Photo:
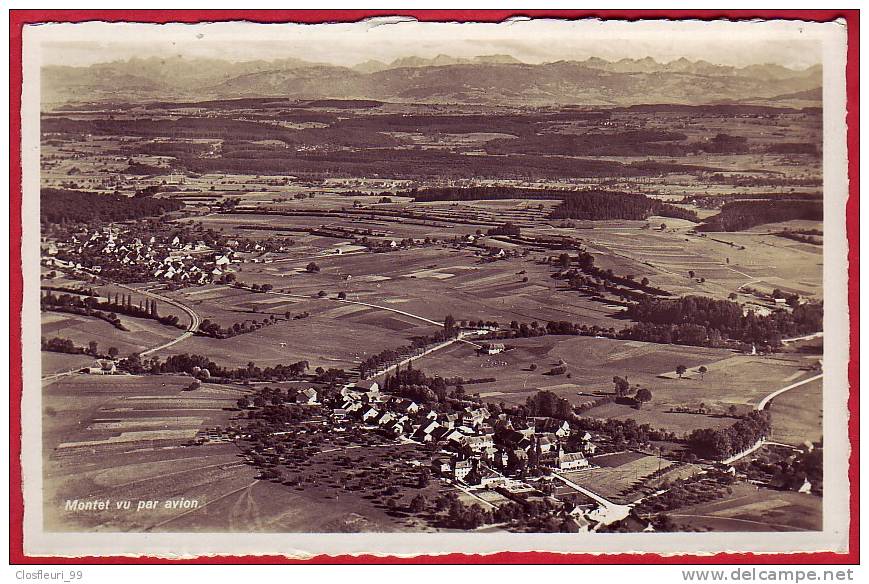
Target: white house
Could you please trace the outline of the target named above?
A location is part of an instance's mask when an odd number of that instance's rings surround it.
[[[563,453],[558,456],[557,462],[559,470],[573,470],[589,466],[588,461],[583,454],[578,452],[576,453]]]
[[[296,403],[303,404],[316,404],[318,395],[316,390],[312,388],[308,388],[299,392],[296,396]]]

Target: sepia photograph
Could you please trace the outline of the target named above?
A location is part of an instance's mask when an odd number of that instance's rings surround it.
[[[23,26],[22,157],[24,551],[45,556],[256,554],[398,554],[545,551],[579,553],[848,552],[849,535],[849,338],[845,74],[846,22],[557,19],[525,17],[496,22],[426,22],[399,15],[343,22],[53,23]]]

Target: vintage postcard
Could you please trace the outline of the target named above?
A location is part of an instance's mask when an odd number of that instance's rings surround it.
[[[845,21],[634,21],[519,18],[497,23],[420,22],[403,16],[324,24],[232,22],[173,24],[87,22],[26,25],[23,32],[23,400],[24,550],[32,556],[154,556],[490,553],[508,551],[583,553],[848,552],[849,525],[847,198]]]

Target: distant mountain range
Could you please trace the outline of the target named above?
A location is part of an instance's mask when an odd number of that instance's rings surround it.
[[[427,103],[626,105],[646,103],[703,104],[725,102],[774,102],[778,105],[820,105],[821,66],[796,71],[776,64],[753,65],[740,68],[684,59],[662,64],[651,58],[610,61],[594,57],[583,61],[562,61],[535,65],[523,63],[508,55],[488,55],[468,59],[440,55],[434,58],[406,57],[387,63],[370,60],[351,68],[294,59],[241,62],[177,58],[148,58],[97,64],[87,67],[48,66],[42,69],[42,97],[45,104],[75,102],[174,99],[205,99],[277,96],[302,99],[367,99]]]

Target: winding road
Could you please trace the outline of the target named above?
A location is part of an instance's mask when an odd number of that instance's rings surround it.
[[[201,323],[201,318],[197,312],[187,305],[173,299],[145,290],[134,288],[123,284],[112,282],[108,283],[130,291],[165,303],[180,309],[188,315],[190,322],[188,326],[182,334],[175,338],[158,346],[139,352],[139,356],[144,356],[170,347],[194,335],[198,329]],[[52,382],[64,377],[75,374],[81,371],[82,367],[81,367],[42,376],[42,382]]]
[[[153,299],[162,301],[183,311],[189,316],[190,322],[184,333],[174,339],[163,344],[146,350],[139,353],[140,356],[144,356],[172,346],[194,335],[201,323],[201,318],[197,312],[187,305],[175,300],[149,291],[115,283],[116,286],[130,291],[144,295]]]
[[[794,383],[771,393],[764,397],[755,407],[756,410],[760,411],[764,410],[771,400],[780,395],[795,388],[822,378],[824,373],[821,373]]]
[[[758,411],[763,411],[774,398],[786,392],[822,378],[823,374],[821,373],[789,385],[773,392],[764,397],[754,408]],[[751,447],[720,462],[726,464],[731,464],[753,453],[766,445],[782,445],[778,443],[764,438],[757,442]],[[783,445],[792,448],[790,445]]]

